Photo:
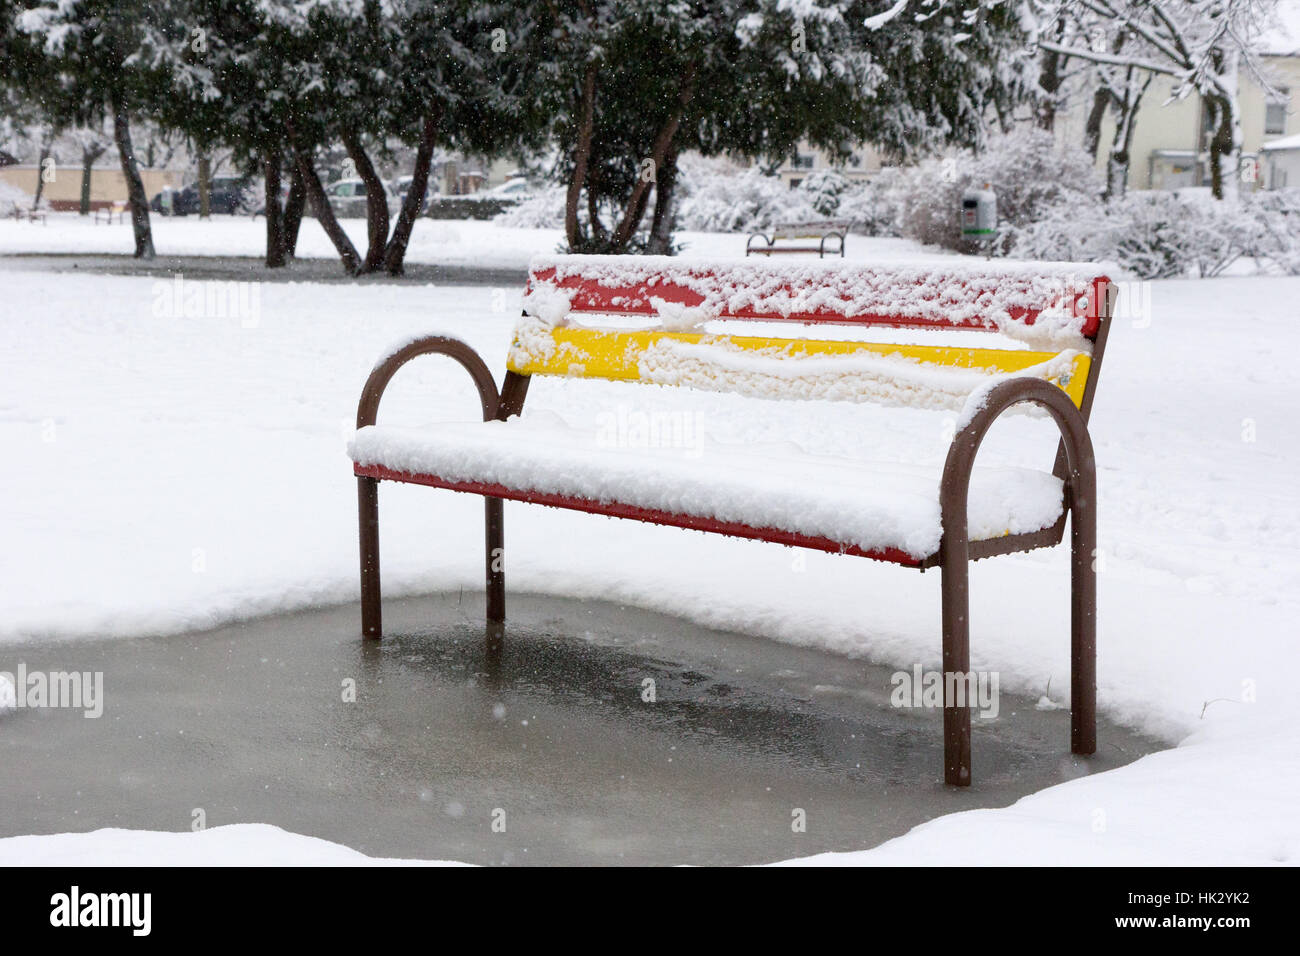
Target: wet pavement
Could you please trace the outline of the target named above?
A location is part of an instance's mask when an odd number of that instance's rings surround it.
[[[0,646],[0,671],[103,671],[105,707],[97,720],[70,709],[19,709],[0,717],[0,836],[124,827],[182,831],[201,815],[207,826],[258,821],[338,842],[375,856],[453,859],[486,864],[753,863],[876,845],[942,813],[1004,804],[1056,782],[1122,765],[1161,746],[1103,722],[1096,757],[1070,757],[1068,711],[1036,711],[1032,701],[1003,694],[998,718],[975,721],[973,786],[964,792],[942,786],[941,710],[890,707],[892,668],[695,626],[671,617],[610,604],[510,594],[510,620],[499,642],[484,630],[481,593],[386,601],[384,642],[361,642],[356,605],[278,616],[183,636]]]
[[[357,277],[345,273],[338,259],[314,258],[295,259],[285,268],[267,269],[261,256],[188,256],[160,255],[151,260],[137,259],[128,254],[46,253],[8,253],[0,257],[0,270],[44,271],[112,275],[169,277],[182,273],[189,280],[220,281],[313,282],[478,285],[522,287],[527,279],[527,269],[407,262],[403,276],[394,277],[381,273]]]

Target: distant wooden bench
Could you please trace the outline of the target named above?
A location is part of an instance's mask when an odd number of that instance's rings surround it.
[[[94,222],[98,223],[102,220],[107,224],[112,224],[115,216],[118,223],[123,223],[128,207],[127,201],[114,201],[110,206],[94,208]]]
[[[657,258],[579,256],[536,259],[500,391],[481,356],[456,339],[434,335],[401,344],[377,363],[362,391],[350,453],[359,493],[362,632],[368,639],[382,636],[377,491],[382,479],[485,496],[487,620],[505,621],[502,498],[861,557],[922,569],[941,567],[944,675],[969,675],[968,561],[1056,545],[1071,515],[1072,579],[1072,751],[1084,755],[1095,751],[1095,468],[1087,423],[1100,370],[1114,294],[1106,276],[1046,263],[1027,270],[995,265],[783,268],[773,262],[696,265]],[[670,460],[645,448],[602,447],[588,429],[568,428],[548,416],[519,417],[534,376],[576,377],[726,391],[770,399],[824,399],[961,408],[943,470],[908,465],[710,445],[707,461]],[[375,425],[380,400],[392,376],[411,359],[425,354],[448,355],[468,371],[479,393],[483,421],[408,429]],[[1058,426],[1060,438],[1052,471],[973,467],[984,434],[1004,411],[1025,402],[1043,407]],[[790,323],[857,327],[1002,333],[987,347],[784,337],[774,329]],[[970,702],[944,695],[945,781],[970,784]],[[741,335],[725,332],[736,319],[751,327]],[[710,326],[682,331],[683,316]],[[753,334],[754,322],[774,327],[771,333]]]
[[[47,226],[46,213],[42,210],[33,210],[21,207],[15,202],[8,216],[18,221],[25,221],[34,223],[38,221]]]
[[[821,222],[787,223],[777,225],[770,234],[754,233],[747,239],[746,255],[805,254],[817,253],[823,259],[828,252],[843,258],[848,224],[844,222],[827,221]],[[818,241],[816,246],[805,244],[812,240]],[[794,245],[777,244],[792,241]]]

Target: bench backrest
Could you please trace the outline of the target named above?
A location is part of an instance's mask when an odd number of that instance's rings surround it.
[[[573,376],[680,385],[773,397],[820,398],[953,408],[991,373],[1029,373],[1057,383],[1086,414],[1110,306],[1109,280],[1094,267],[1063,264],[958,263],[881,265],[815,264],[792,266],[746,260],[709,263],[662,257],[555,256],[535,259],[508,366],[515,374]],[[951,344],[911,344],[727,333],[714,324],[728,320],[860,327],[865,337],[873,329],[911,328],[1003,333],[986,347]],[[637,328],[591,327],[603,317],[650,320]]]
[[[847,223],[834,221],[819,221],[815,222],[789,222],[777,224],[772,231],[772,240],[785,239],[819,239],[831,235],[842,236],[847,230]]]

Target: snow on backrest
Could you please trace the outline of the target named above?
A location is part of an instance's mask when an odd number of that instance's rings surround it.
[[[1098,332],[1107,279],[1095,266],[1068,263],[952,262],[862,264],[827,262],[792,263],[748,260],[685,260],[671,257],[599,256],[542,256],[532,261],[525,305],[528,312],[551,326],[561,324],[569,313],[654,316],[668,329],[698,328],[709,320],[734,319],[870,326],[968,329],[998,331],[1037,347],[1085,347]]]

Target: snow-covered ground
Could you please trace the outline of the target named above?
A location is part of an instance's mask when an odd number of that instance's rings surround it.
[[[420,219],[413,230],[407,262],[490,268],[525,268],[533,255],[554,254],[564,238],[561,229],[508,228],[489,221],[451,221]],[[0,254],[41,253],[131,254],[133,247],[130,223],[106,225],[72,213],[52,213],[47,225],[0,219]],[[165,217],[154,215],[151,222],[156,249],[159,256],[263,256],[265,247],[265,221],[244,216],[215,216],[204,222],[195,216]],[[744,256],[746,235],[684,232],[675,235],[685,255]],[[850,236],[844,255],[850,259],[916,257],[919,249],[913,243],[861,240]],[[315,220],[304,219],[297,249],[298,257],[337,260],[337,253]],[[364,250],[366,238],[365,219],[352,218],[340,221],[358,249]]]
[[[94,832],[0,838],[0,866],[41,866],[80,867],[109,865],[138,867],[183,866],[329,866],[410,865],[418,861],[373,858],[336,843],[286,831],[268,824],[241,824],[216,827],[196,832],[166,832],[117,829],[103,829]],[[456,866],[456,862],[428,861],[435,865]]]
[[[361,382],[390,342],[437,329],[470,341],[500,377],[521,289],[269,283],[257,287],[255,316],[212,318],[161,316],[166,284],[151,279],[25,272],[13,261],[0,271],[0,447],[4,448],[0,509],[0,666],[33,637],[81,638],[181,631],[243,616],[356,597],[355,488],[345,450]],[[873,851],[816,859],[836,863],[1294,863],[1300,860],[1300,709],[1288,672],[1300,662],[1294,622],[1300,609],[1300,513],[1294,483],[1300,468],[1295,311],[1300,278],[1239,278],[1153,283],[1151,322],[1116,322],[1092,420],[1100,470],[1100,704],[1111,717],[1179,745],[1122,769],[1055,787],[1006,808],[945,816]],[[507,503],[509,589],[626,601],[698,621],[906,667],[939,665],[938,577],[875,563]],[[528,402],[577,422],[636,409],[688,413],[720,440],[794,440],[810,452],[859,457],[889,447],[918,461],[942,461],[953,414],[815,402],[786,404],[605,383],[539,381]],[[977,563],[972,574],[973,667],[999,670],[1004,689],[1059,697],[1068,684],[1068,553],[1065,548]],[[385,485],[382,505],[385,594],[481,587],[481,506],[475,497]],[[452,364],[430,358],[404,371],[387,395],[380,422],[405,425],[476,414],[468,379]],[[456,222],[464,261],[512,263],[554,249],[555,235]],[[93,836],[0,839],[0,860],[111,859],[124,837],[110,830]],[[980,463],[1049,464],[1054,445],[1048,423],[1024,417],[1000,424]],[[108,251],[106,226],[47,227],[50,241],[32,245],[42,226],[2,223],[0,249]],[[208,239],[187,249],[180,238],[197,220],[161,222],[158,245],[166,251],[235,252]],[[141,853],[191,860],[193,834],[143,841]],[[850,239],[850,254],[899,256],[907,245]],[[273,852],[317,862],[320,848],[276,838]],[[248,833],[203,836],[238,855]]]

